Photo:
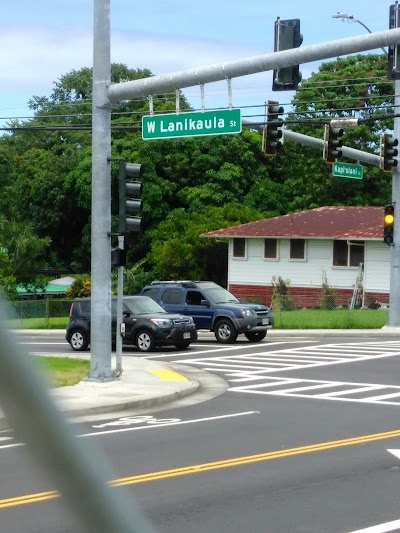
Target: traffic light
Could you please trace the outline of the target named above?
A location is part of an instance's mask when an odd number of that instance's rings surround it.
[[[303,37],[300,31],[300,19],[279,20],[279,16],[275,23],[274,30],[274,51],[277,52],[300,47],[303,41]],[[302,78],[301,74],[299,70],[299,65],[295,65],[288,67],[284,67],[273,70],[273,80],[272,89],[273,91],[296,90]]]
[[[141,232],[141,219],[140,215],[142,208],[142,202],[141,198],[143,186],[142,182],[136,180],[143,175],[143,165],[135,163],[127,163],[121,159],[119,166],[119,230],[120,234],[124,234],[128,231],[137,232]],[[128,181],[132,179],[136,181]]]
[[[392,246],[394,239],[394,204],[387,204],[384,209],[384,236],[383,238],[385,243]]]
[[[387,54],[388,60],[388,67],[387,74],[388,78],[393,80],[400,79],[400,45],[396,44],[397,45],[389,45]],[[396,0],[396,4],[390,6],[389,23],[389,29],[394,29],[400,27],[400,13],[399,15],[400,7]]]
[[[282,143],[280,140],[283,135],[283,121],[279,116],[284,113],[284,107],[279,106],[279,102],[273,101],[268,101],[267,122],[264,134],[264,153],[267,155],[274,156],[282,147]]]
[[[333,163],[342,157],[342,150],[339,149],[343,146],[342,136],[344,135],[344,131],[342,128],[326,126],[327,145],[325,151],[325,159],[327,163]]]
[[[118,247],[111,249],[111,266],[114,267],[118,267],[125,266],[126,264],[126,250]]]
[[[398,163],[397,157],[398,153],[398,149],[396,148],[398,145],[398,139],[393,137],[393,135],[389,134],[384,134],[381,138],[381,163],[380,168],[385,171],[390,172],[392,171],[392,169],[397,167]]]

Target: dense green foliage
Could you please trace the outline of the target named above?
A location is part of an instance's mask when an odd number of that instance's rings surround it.
[[[332,178],[330,166],[323,161],[319,151],[287,141],[277,158],[267,158],[261,151],[261,133],[246,128],[241,134],[151,141],[142,141],[140,130],[141,115],[150,113],[148,101],[144,98],[120,103],[112,112],[112,157],[144,164],[144,233],[127,237],[128,263],[126,281],[131,289],[154,278],[208,278],[223,284],[226,280],[226,243],[202,237],[205,232],[253,220],[326,205],[382,205],[390,199],[390,182],[388,176],[375,167],[364,166],[364,180]],[[11,293],[17,283],[33,282],[39,284],[44,281],[36,274],[47,268],[74,273],[90,272],[91,148],[91,119],[92,73],[90,67],[66,74],[57,81],[49,98],[33,96],[29,104],[35,116],[30,120],[10,123],[10,132],[0,138],[0,182],[2,189],[0,200],[0,247],[8,249],[8,253],[0,252],[0,285]],[[356,116],[364,121],[358,127],[346,130],[345,145],[378,154],[380,133],[392,127],[392,120],[387,118],[393,107],[393,83],[386,79],[386,59],[381,55],[361,55],[325,63],[307,80],[303,81],[293,100],[287,127],[314,137],[323,138],[323,123],[334,117]],[[152,76],[152,72],[114,64],[112,68],[112,81],[116,82]],[[175,94],[154,95],[154,112],[170,112],[175,110]],[[117,224],[117,191],[118,165],[115,161],[112,166],[113,204],[113,224]],[[182,95],[180,109],[191,109]]]

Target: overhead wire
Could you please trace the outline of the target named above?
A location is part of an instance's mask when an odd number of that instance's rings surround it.
[[[392,101],[395,95],[391,94],[380,95],[376,94],[345,96],[341,98],[335,98],[310,101],[295,101],[280,103],[285,108],[290,107],[290,111],[285,111],[284,115],[294,115],[298,117],[307,116],[303,120],[310,121],[312,116],[318,117],[335,113],[372,114],[380,110],[396,109]],[[82,107],[92,105],[92,98],[77,100],[56,102],[49,100],[30,107],[37,107],[36,114],[32,116],[8,116],[0,117],[0,120],[10,120],[45,121],[59,119],[80,119],[93,116],[91,111],[81,112]],[[307,88],[331,90],[347,85],[349,89],[372,83],[375,85],[391,83],[387,80],[383,80],[379,77],[357,77],[355,78],[344,78],[340,80],[340,85],[332,84],[332,80],[316,80],[315,82],[307,80]],[[65,125],[61,124],[35,125],[24,124],[20,125],[9,125],[0,128],[4,131],[40,129],[57,130],[55,129],[78,130],[92,129],[90,124]],[[233,106],[247,111],[261,109],[259,114],[247,114],[245,118],[264,117],[266,101],[260,104]],[[140,116],[147,115],[145,110],[122,110],[111,112],[112,120],[121,117],[127,117],[133,114]],[[60,108],[66,105],[70,108],[81,107],[77,114],[65,112],[46,114],[46,108],[53,109]],[[176,94],[166,92],[154,95],[159,100],[167,100]],[[123,129],[140,127],[136,123],[121,125],[116,125],[114,120],[113,128]],[[341,102],[348,104],[352,101],[359,102],[360,100],[364,101],[364,105],[340,107]],[[320,109],[314,108],[321,103],[325,104],[334,103],[335,107],[324,107]],[[129,100],[129,103],[142,103],[145,97]],[[390,101],[386,103],[373,104],[376,99]],[[378,114],[371,120],[382,120],[383,116]],[[154,114],[165,114],[166,110],[156,110]],[[210,107],[208,110],[225,109],[225,107]],[[311,106],[311,109],[301,110],[302,105]],[[182,97],[187,99],[187,95],[182,92]],[[193,109],[189,111],[200,111],[204,109]]]

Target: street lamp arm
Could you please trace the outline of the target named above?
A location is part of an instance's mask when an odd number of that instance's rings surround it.
[[[354,21],[359,23],[360,24],[370,33],[372,33],[372,32],[363,22],[356,18],[352,17],[352,21],[353,19]]]
[[[338,14],[332,15],[332,18],[337,18],[342,20],[343,21],[346,19],[352,22],[356,22],[363,26],[369,33],[373,33],[372,32],[363,22],[352,15],[350,15],[343,13],[336,13]],[[387,55],[387,53],[386,49],[382,47],[383,48],[381,48],[384,54]]]

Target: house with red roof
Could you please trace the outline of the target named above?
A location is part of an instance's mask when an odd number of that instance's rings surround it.
[[[323,281],[335,291],[337,305],[350,305],[356,293],[365,307],[373,302],[388,303],[389,293],[391,247],[383,242],[383,207],[327,206],[314,209],[266,219],[208,232],[203,237],[228,238],[228,289],[239,298],[254,298],[263,303],[271,304],[273,293],[273,278],[288,280],[289,293],[296,305],[300,307],[317,306],[321,299]]]

